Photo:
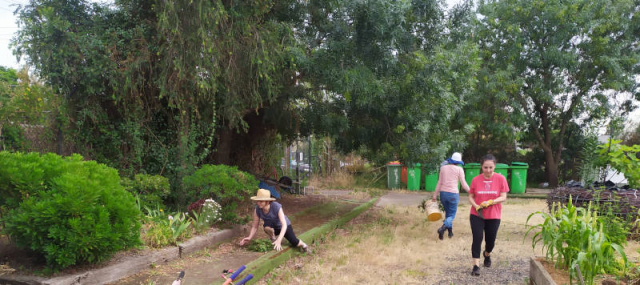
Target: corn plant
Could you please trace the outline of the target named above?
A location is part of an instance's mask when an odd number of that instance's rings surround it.
[[[565,208],[554,202],[551,213],[535,212],[528,216],[526,225],[528,229],[524,238],[533,230],[538,230],[533,236],[532,243],[533,249],[541,242],[547,261],[553,261],[556,267],[570,269],[571,279],[577,277],[576,266],[579,267],[585,282],[592,285],[597,274],[624,274],[628,264],[626,256],[621,245],[612,241],[608,233],[604,231],[604,220],[598,216],[598,212],[592,209],[590,202],[588,208],[576,207],[572,204],[571,197]],[[544,222],[536,225],[528,226],[529,219],[535,215],[542,215]],[[617,258],[616,253],[621,257],[621,261]]]

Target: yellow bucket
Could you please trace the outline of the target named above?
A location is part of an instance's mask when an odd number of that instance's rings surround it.
[[[429,222],[430,221],[437,221],[441,219],[442,219],[442,211],[440,211],[439,207],[437,202],[428,202],[426,206],[426,210]]]

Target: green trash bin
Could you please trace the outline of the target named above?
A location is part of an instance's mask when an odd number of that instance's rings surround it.
[[[509,165],[501,163],[497,163],[495,169],[495,173],[499,173],[503,175],[508,182],[508,179],[509,181],[508,176]]]
[[[411,167],[408,168],[408,170],[407,189],[413,191],[417,191],[420,189],[421,173],[421,166],[418,162]]]
[[[468,163],[464,165],[465,175],[465,180],[470,187],[472,179],[479,175],[480,174],[481,164],[479,163]]]
[[[438,172],[434,170],[429,172],[427,173],[429,174],[425,175],[425,190],[429,192],[434,192],[436,188],[438,181],[439,178],[438,173]]]
[[[527,174],[528,164],[520,162],[512,162],[511,167],[510,193],[516,193],[520,194],[525,193],[526,188]]]
[[[401,172],[402,164],[387,164],[387,184],[389,189],[397,189],[401,188]]]

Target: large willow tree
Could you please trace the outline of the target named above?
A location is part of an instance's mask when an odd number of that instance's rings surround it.
[[[289,105],[281,103],[296,92],[288,49],[295,45],[288,17],[290,3],[282,1],[163,1],[129,0],[117,1],[112,5],[103,5],[77,0],[34,0],[18,10],[20,30],[14,41],[17,56],[23,56],[56,91],[66,97],[61,124],[67,126],[79,149],[85,155],[132,173],[141,171],[163,174],[178,178],[202,161],[230,164],[238,159],[234,154],[241,153],[251,157],[255,144],[233,136],[241,134],[257,140],[271,134],[268,129],[284,129],[290,125]],[[250,158],[242,168],[252,170]]]
[[[447,16],[441,2],[436,0],[280,1],[169,1],[123,0],[107,6],[78,0],[33,0],[18,11],[20,31],[14,41],[17,55],[23,56],[55,90],[66,97],[58,124],[67,127],[83,154],[131,173],[141,172],[167,174],[176,181],[202,162],[232,164],[253,172],[265,171],[267,154],[275,138],[289,139],[299,134],[317,133],[332,135],[342,151],[362,150],[370,158],[380,161],[395,159],[420,162],[441,160],[451,148],[464,148],[464,125],[451,129],[475,82],[474,74],[478,64],[477,50],[466,34],[470,5],[463,6]]]

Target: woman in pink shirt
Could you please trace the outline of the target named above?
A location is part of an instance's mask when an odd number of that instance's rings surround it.
[[[442,226],[437,231],[439,239],[443,240],[444,231],[448,229],[448,236],[449,238],[453,237],[452,224],[456,214],[459,201],[459,196],[458,183],[460,183],[465,191],[469,192],[469,187],[465,179],[465,175],[463,170],[460,166],[464,165],[461,154],[456,151],[452,156],[452,157],[444,161],[440,169],[439,178],[435,191],[433,194],[432,201],[435,202],[439,192],[440,194],[440,200],[445,210],[445,219]]]
[[[500,225],[502,202],[506,201],[509,190],[506,179],[503,175],[494,172],[497,161],[493,155],[489,154],[484,157],[481,166],[483,173],[473,178],[469,193],[469,201],[471,205],[470,221],[473,239],[472,246],[472,255],[474,263],[472,271],[472,275],[479,276],[480,253],[483,236],[485,237],[485,249],[483,253],[485,267],[491,267],[491,261],[490,256],[494,247],[498,229]]]

